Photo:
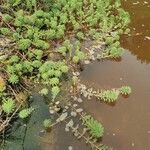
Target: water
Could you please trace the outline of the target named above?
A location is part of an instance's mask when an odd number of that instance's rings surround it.
[[[107,105],[98,101],[95,99],[93,99],[84,103],[84,107],[86,110],[88,112],[98,120],[101,121],[105,128],[105,134],[102,140],[104,143],[109,145],[119,150],[150,150],[150,110],[149,112],[150,104],[150,42],[149,38],[150,34],[150,1],[142,0],[138,1],[132,0],[126,0],[128,1],[123,1],[123,5],[126,10],[130,12],[132,20],[131,27],[131,37],[122,37],[121,41],[122,45],[126,50],[121,60],[117,62],[113,61],[105,61],[95,62],[89,65],[85,66],[85,69],[82,73],[81,77],[83,82],[87,85],[93,86],[97,89],[102,88],[108,88],[119,87],[123,85],[130,85],[132,88],[132,93],[129,98],[120,97],[118,102],[113,106]],[[50,134],[46,135],[41,144],[42,150],[67,150],[70,145],[74,147],[74,150],[90,150],[90,147],[86,146],[82,140],[78,141],[69,133],[65,133],[63,125],[60,129],[59,125],[58,128],[54,129],[52,135],[57,138],[54,140],[50,139]]]
[[[129,98],[125,99],[121,97],[117,104],[112,107],[95,101],[95,102],[92,101],[85,105],[86,109],[95,116],[98,120],[102,121],[106,129],[106,133],[103,139],[103,142],[116,148],[119,150],[150,150],[150,113],[149,109],[150,103],[150,46],[150,40],[146,38],[150,35],[150,27],[149,23],[150,17],[150,2],[147,3],[141,0],[139,4],[135,5],[133,0],[129,0],[123,3],[125,8],[130,12],[132,18],[131,31],[131,37],[122,37],[122,46],[127,49],[125,53],[120,62],[105,61],[101,62],[96,62],[86,67],[82,75],[82,79],[89,85],[93,85],[97,88],[101,87],[108,88],[119,87],[122,85],[131,85],[133,92]]]

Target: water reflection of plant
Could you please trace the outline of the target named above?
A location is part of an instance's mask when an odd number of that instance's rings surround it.
[[[72,73],[79,68],[77,67],[86,60],[90,60],[89,54],[99,59],[110,58],[117,58],[121,56],[123,51],[120,47],[119,39],[121,34],[130,32],[126,28],[130,21],[129,14],[121,8],[121,4],[119,0],[115,0],[113,3],[109,0],[87,1],[76,0],[66,1],[62,0],[53,2],[46,0],[42,1],[38,0],[25,1],[18,0],[2,1],[2,6],[3,10],[2,15],[2,27],[0,28],[0,32],[5,38],[9,38],[15,44],[10,49],[8,53],[3,52],[2,54],[6,55],[0,65],[3,68],[1,73],[2,77],[0,75],[0,91],[1,105],[0,109],[1,119],[0,131],[5,130],[13,116],[19,115],[20,118],[27,118],[35,108],[23,108],[28,106],[24,100],[22,101],[17,95],[24,90],[28,91],[29,87],[36,83],[41,83],[45,86],[39,93],[46,96],[50,91],[52,95],[52,103],[55,103],[55,100],[62,90],[61,87],[62,81],[66,80],[65,76],[69,76],[69,80],[73,83],[73,89],[77,90],[76,86],[78,85],[78,77]],[[101,91],[98,95],[102,100],[111,102],[115,101],[120,93],[125,94],[130,94],[130,90],[127,86],[119,90],[111,90]],[[90,54],[90,49],[87,53],[87,49],[83,48],[83,44],[87,39],[94,40],[103,42],[105,47],[102,53],[98,52]],[[91,117],[83,123],[90,129],[91,136],[102,136],[102,132],[103,126]],[[72,37],[76,38],[76,41],[74,42]],[[68,92],[72,89],[72,87],[69,87]],[[6,118],[4,116],[8,114]]]

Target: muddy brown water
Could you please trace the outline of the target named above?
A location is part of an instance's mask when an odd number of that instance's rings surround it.
[[[133,0],[123,1],[124,8],[130,12],[132,20],[131,26],[131,36],[127,37],[122,37],[121,44],[126,49],[122,59],[118,62],[106,60],[106,61],[95,62],[89,65],[85,66],[85,68],[81,75],[82,80],[87,86],[91,86],[97,89],[102,88],[115,88],[119,87],[123,85],[130,85],[132,88],[132,94],[127,98],[120,97],[117,103],[113,106],[108,105],[100,102],[95,99],[85,101],[84,106],[85,110],[95,117],[97,120],[101,121],[105,128],[105,134],[102,140],[103,143],[113,147],[119,150],[150,150],[150,38],[150,0],[141,0],[137,1]],[[85,145],[83,141],[79,141],[69,133],[64,133],[64,128],[63,126],[56,129],[50,134],[54,134],[55,139],[51,138],[48,133],[42,140],[41,146],[43,150],[68,150],[68,146],[73,146],[73,150],[90,150],[89,146]]]

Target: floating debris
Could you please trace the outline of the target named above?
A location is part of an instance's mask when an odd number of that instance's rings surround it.
[[[49,114],[54,114],[56,112],[53,110],[48,111],[51,113]]]
[[[67,106],[65,106],[66,111],[68,109],[70,108]]]
[[[82,103],[84,101],[80,98],[79,98],[76,100],[80,103]]]
[[[79,136],[79,134],[77,130],[74,132],[74,136],[77,137]]]
[[[85,64],[90,64],[90,61],[89,60],[85,60],[84,63]]]
[[[66,112],[64,113],[62,113],[58,119],[57,118],[56,122],[60,122],[64,120],[65,120],[68,115],[68,113]]]
[[[58,101],[54,104],[59,105],[60,103],[60,101]]]
[[[120,81],[124,80],[122,79],[124,78],[120,78]]]
[[[135,2],[134,1],[133,5],[136,5],[140,3],[139,1]]]
[[[74,77],[75,76],[79,76],[80,74],[80,72],[73,72]]]
[[[77,107],[78,105],[77,104],[73,104],[73,107]]]
[[[148,2],[146,1],[144,1],[144,4],[148,4]]]
[[[74,124],[73,120],[71,119],[66,125],[67,127],[71,127],[72,128]]]
[[[146,39],[150,40],[150,37],[149,36],[145,36],[145,40]]]
[[[81,108],[77,109],[76,110],[77,113],[80,113],[84,110]]]
[[[68,132],[70,131],[68,127],[65,127],[65,131]]]
[[[77,113],[73,111],[71,112],[71,116],[76,117],[77,115]]]
[[[73,150],[73,148],[74,147],[70,146],[69,145],[68,150]]]
[[[132,147],[136,146],[135,145],[132,141]]]
[[[85,85],[81,84],[80,85],[78,88],[80,89],[82,95],[87,98],[90,99],[91,99],[92,95],[93,97],[93,92],[94,92],[92,88],[88,89],[87,88]]]

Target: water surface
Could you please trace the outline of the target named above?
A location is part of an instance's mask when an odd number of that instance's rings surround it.
[[[123,2],[125,9],[130,12],[132,20],[131,26],[131,36],[127,37],[123,37],[121,41],[122,45],[126,50],[124,55],[119,62],[106,61],[100,62],[96,62],[86,67],[82,75],[82,79],[89,85],[93,85],[97,88],[101,87],[108,88],[119,87],[122,85],[130,85],[133,91],[130,97],[126,99],[121,97],[115,106],[110,106],[96,102],[90,101],[85,104],[86,109],[91,113],[105,125],[106,133],[103,139],[103,142],[114,147],[119,150],[149,150],[150,148],[150,91],[150,38],[149,40],[150,32],[150,1],[137,1],[129,0]]]

